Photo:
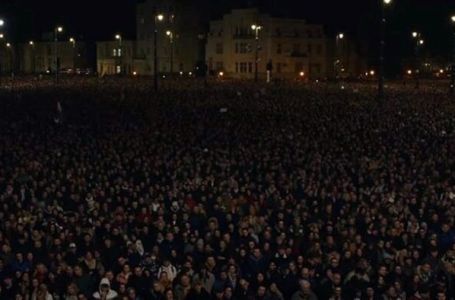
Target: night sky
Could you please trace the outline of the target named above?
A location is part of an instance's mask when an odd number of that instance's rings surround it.
[[[0,15],[8,20],[8,35],[16,40],[38,39],[42,32],[49,31],[57,24],[63,25],[69,35],[88,40],[109,40],[115,32],[121,32],[124,36],[133,38],[135,33],[135,5],[137,0],[0,0]],[[231,8],[238,8],[258,5],[262,10],[272,12],[273,15],[304,18],[311,22],[325,24],[328,32],[332,34],[338,31],[343,31],[365,45],[371,58],[375,57],[379,17],[379,0],[220,0],[192,0],[199,7],[205,7],[212,18],[218,18]],[[401,57],[412,54],[412,44],[410,40],[410,32],[414,30],[422,32],[425,39],[426,53],[447,59],[452,51],[451,32],[455,30],[450,24],[449,17],[455,10],[455,0],[396,0],[388,12],[388,55],[391,61],[399,65]]]

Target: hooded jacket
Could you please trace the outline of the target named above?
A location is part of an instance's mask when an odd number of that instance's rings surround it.
[[[108,279],[107,278],[103,278],[100,282],[99,286],[99,290],[93,294],[94,299],[109,300],[115,299],[118,295],[118,293],[110,288],[110,283]],[[108,287],[108,291],[105,298],[103,298],[101,289],[102,285],[107,285]]]

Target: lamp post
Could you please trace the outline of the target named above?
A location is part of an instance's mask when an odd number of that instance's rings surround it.
[[[385,14],[385,8],[391,4],[393,0],[380,0],[382,1],[381,6],[381,31],[379,55],[379,63],[378,86],[378,97],[379,99],[383,99],[384,95],[384,60],[385,40],[385,36],[386,26],[387,22]]]
[[[345,36],[344,33],[340,33],[336,35],[336,59],[334,64],[335,70],[335,79],[338,81],[340,74],[340,70],[342,67],[342,52],[340,55],[339,43],[343,40]]]
[[[450,90],[450,94],[452,95],[454,94],[455,86],[455,32],[453,33],[454,39],[454,43],[452,51],[452,58],[451,73]],[[455,15],[451,16],[451,21],[454,26],[455,26]]]
[[[0,61],[0,88],[2,84],[1,80],[2,74],[2,70],[1,59]],[[4,38],[4,34],[2,33],[0,33],[0,40],[2,40]]]
[[[254,79],[256,83],[258,80],[258,72],[259,54],[259,31],[262,30],[262,26],[261,26],[254,24],[251,27],[251,29],[255,31],[255,43],[256,41],[255,48],[255,70]]]
[[[173,59],[174,45],[173,47],[174,40],[174,36],[172,31],[168,30],[167,32],[166,30],[166,34],[169,38],[170,44],[170,73],[172,76],[173,72]]]
[[[419,81],[420,69],[419,71],[420,66],[419,57],[420,47],[422,47],[424,43],[424,41],[425,40],[421,39],[421,34],[418,32],[412,32],[412,38],[415,39],[415,46],[414,50],[415,58],[415,76],[414,74],[415,80],[415,88],[418,89],[420,84],[419,85]]]
[[[158,91],[158,40],[157,42],[158,36],[158,23],[163,21],[164,19],[164,15],[155,13],[154,18],[154,88],[155,92]]]
[[[29,41],[29,44],[31,48],[31,59],[32,69],[32,73],[34,74],[36,70],[35,61],[35,45],[33,41]]]
[[[54,43],[55,61],[55,75],[56,83],[58,83],[59,79],[59,66],[60,64],[58,54],[58,34],[63,32],[63,27],[59,26],[57,26],[54,30]]]
[[[4,19],[0,19],[0,29],[5,26],[5,22]],[[2,73],[1,64],[1,60],[0,63],[0,88],[1,86],[1,79]],[[4,37],[4,34],[2,33],[0,33],[0,39],[1,41]]]
[[[76,54],[75,56],[76,50],[76,42],[75,38],[71,37],[69,38],[69,42],[72,46],[72,52],[73,68],[73,72],[75,72],[76,66]]]
[[[9,52],[10,64],[10,68],[11,78],[14,78],[14,57],[13,48],[11,43],[7,42],[6,45],[6,47]]]

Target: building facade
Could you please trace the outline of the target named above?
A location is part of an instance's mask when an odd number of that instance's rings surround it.
[[[24,43],[14,48],[14,53],[18,58],[15,68],[18,72],[27,74],[38,73],[48,73],[55,72],[56,68],[56,57],[58,57],[59,67],[59,72],[65,72],[69,73],[84,72],[91,67],[88,61],[88,52],[87,43],[73,40],[71,41],[50,42],[50,41]]]
[[[209,71],[213,73],[222,72],[228,76],[235,78],[254,78],[256,55],[256,46],[258,50],[258,73],[261,78],[266,76],[268,64],[272,66],[272,73],[274,78],[326,78],[328,74],[327,47],[327,42],[322,25],[307,24],[305,20],[276,18],[261,13],[256,9],[231,10],[233,11],[219,20],[210,22],[210,28],[207,40],[206,51],[206,59]],[[251,29],[253,24],[262,28],[258,32],[258,39],[256,39],[256,30]]]
[[[137,71],[137,66],[135,62],[136,42],[134,41],[107,41],[103,42],[97,42],[97,71],[100,76],[108,75],[123,74],[132,74]]]
[[[204,56],[200,54],[203,47],[202,39],[204,31],[201,25],[201,19],[197,7],[185,1],[167,0],[148,0],[137,5],[136,31],[137,35],[137,57],[142,60],[139,72],[152,75],[154,68],[154,47],[155,29],[157,32],[157,46],[158,65],[157,69],[159,73],[190,72],[194,70],[199,60],[204,60]],[[162,21],[155,17],[159,15],[163,15]]]
[[[145,0],[137,4],[136,13],[136,40],[123,41],[120,47],[118,41],[97,42],[97,73],[106,75],[119,74],[129,75],[133,74],[142,75],[153,75],[155,59],[155,35],[157,47],[157,71],[162,74],[185,72],[193,72],[199,60],[204,62],[204,32],[201,19],[196,7],[185,1],[169,0]],[[158,14],[163,17],[158,19]]]

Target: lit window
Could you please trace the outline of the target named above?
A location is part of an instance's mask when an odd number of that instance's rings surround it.
[[[122,50],[120,47],[118,50],[118,56],[121,57],[122,55]]]
[[[117,55],[117,49],[113,49],[113,56],[116,57]]]
[[[117,65],[119,66],[116,66],[116,73],[119,74],[121,73],[121,66]]]

